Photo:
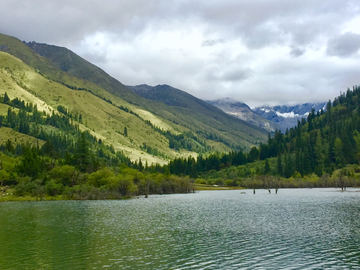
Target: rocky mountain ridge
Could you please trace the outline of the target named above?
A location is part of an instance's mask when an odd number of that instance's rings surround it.
[[[209,101],[205,101],[208,103],[220,109],[226,113],[240,119],[245,121],[251,124],[267,131],[268,132],[274,132],[279,127],[274,123],[269,120],[262,117],[258,114],[253,111],[248,105],[242,102],[226,97],[226,98],[215,100]]]
[[[284,132],[289,128],[293,127],[297,125],[297,121],[307,117],[310,112],[314,108],[315,112],[321,111],[321,109],[325,110],[326,102],[322,102],[318,103],[305,103],[296,105],[286,106],[288,105],[269,106],[265,106],[252,108],[253,111],[262,117],[269,120],[278,125],[280,130]]]
[[[285,132],[287,128],[290,128],[297,125],[297,121],[307,117],[313,107],[316,113],[322,109],[325,110],[326,102],[316,103],[306,103],[288,106],[289,105],[265,106],[251,108],[245,103],[228,97],[221,99],[206,101],[206,102],[220,109],[226,113],[245,121],[269,132],[273,132],[277,129]]]

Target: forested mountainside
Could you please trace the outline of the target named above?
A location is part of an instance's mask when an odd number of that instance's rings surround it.
[[[140,160],[133,162],[120,151],[116,151],[112,145],[107,145],[87,131],[81,131],[81,115],[72,115],[63,107],[58,108],[61,114],[52,113],[51,115],[38,111],[37,106],[17,98],[12,99],[5,93],[0,99],[0,110],[7,110],[6,116],[0,116],[0,132],[1,136],[0,155],[0,175],[1,195],[0,200],[25,199],[23,200],[53,198],[60,199],[117,199],[138,194],[148,195],[153,194],[192,192],[194,188],[193,181],[187,178],[173,176],[169,174],[153,173],[155,169],[160,168],[159,164],[152,166],[152,171],[149,171],[148,163]],[[12,135],[5,138],[4,135]]]
[[[31,196],[42,199],[48,196],[64,199],[86,199],[119,198],[129,196],[193,191],[196,186],[206,184],[233,187],[267,188],[313,186],[360,185],[360,162],[360,88],[356,86],[343,93],[332,102],[328,102],[325,110],[318,111],[312,110],[309,115],[284,133],[276,131],[273,137],[261,130],[228,115],[214,107],[182,91],[166,85],[148,87],[145,98],[125,87],[123,94],[128,99],[135,98],[134,102],[122,99],[121,91],[110,91],[91,81],[76,77],[58,68],[54,62],[37,54],[20,40],[0,34],[0,180],[2,200],[8,200],[8,191],[18,197]],[[100,72],[104,77],[109,75],[94,67],[93,72]],[[69,63],[65,69],[72,70]],[[142,107],[141,103],[146,103],[148,107]],[[152,111],[145,108],[157,108]]]
[[[193,189],[193,179],[171,176],[164,164],[177,157],[189,157],[196,158],[199,154],[207,156],[215,152],[228,152],[237,149],[248,149],[266,140],[266,133],[250,126],[202,102],[199,107],[191,108],[197,103],[197,99],[187,94],[187,99],[192,102],[187,108],[168,105],[161,101],[153,102],[134,93],[100,69],[87,62],[64,48],[55,47],[60,55],[67,53],[68,58],[75,60],[64,64],[61,57],[56,58],[61,64],[37,54],[29,46],[15,38],[0,34],[0,148],[3,153],[0,158],[0,181],[2,185],[15,187],[14,194],[18,196],[34,195],[42,197],[46,195],[83,199],[96,198],[118,198],[135,194],[187,192]],[[69,71],[80,69],[72,75]],[[85,78],[100,82],[98,84]],[[80,68],[84,64],[84,71]],[[152,112],[146,108],[153,108]]]
[[[335,172],[342,185],[345,178],[358,179],[360,170],[358,165],[360,161],[360,87],[354,85],[353,90],[349,89],[338,97],[326,104],[326,110],[315,112],[314,108],[307,117],[298,122],[297,126],[291,128],[284,134],[280,131],[276,131],[274,137],[268,137],[268,143],[263,143],[258,147],[253,147],[249,153],[244,153],[240,151],[220,156],[212,156],[206,159],[200,158],[192,164],[182,159],[176,159],[169,164],[170,172],[180,174],[190,174],[196,172],[196,176],[220,178],[228,179],[230,171],[238,180],[245,177],[264,176],[269,175],[287,178],[300,178],[313,174],[317,175],[317,179],[331,175]],[[230,169],[234,164],[237,168]],[[212,171],[212,177],[207,173]],[[290,184],[285,181],[283,185]]]

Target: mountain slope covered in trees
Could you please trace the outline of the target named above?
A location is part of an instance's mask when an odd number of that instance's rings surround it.
[[[189,192],[194,190],[194,184],[212,184],[233,187],[239,186],[255,188],[317,186],[347,185],[346,181],[352,185],[360,185],[360,88],[356,86],[343,93],[332,102],[328,102],[325,110],[317,112],[313,109],[305,120],[298,121],[297,126],[287,130],[285,134],[279,131],[265,140],[264,132],[230,116],[180,90],[164,85],[154,87],[136,86],[135,92],[145,91],[141,96],[126,88],[123,93],[129,101],[121,98],[121,90],[113,93],[95,83],[65,72],[80,66],[68,64],[58,66],[66,49],[60,51],[60,58],[44,58],[18,40],[7,36],[0,35],[0,176],[1,193],[8,189],[17,196],[53,197],[75,199],[120,198],[133,195],[158,193]],[[106,76],[107,74],[89,64],[86,70]],[[81,64],[83,59],[72,56]],[[83,69],[78,76],[85,76]],[[142,107],[141,103],[147,103],[147,107]]]
[[[254,145],[258,145],[266,139],[265,132],[248,126],[241,121],[230,118],[222,112],[211,114],[212,108],[202,107],[190,107],[185,110],[176,106],[169,106],[162,102],[152,102],[138,95],[107,74],[103,71],[65,48],[43,44],[32,43],[26,44],[12,37],[0,35],[0,50],[16,57],[11,59],[2,52],[2,59],[8,58],[2,64],[4,79],[0,84],[1,94],[6,91],[10,97],[22,96],[25,101],[36,103],[39,110],[55,111],[61,106],[70,114],[81,116],[82,128],[87,129],[107,143],[122,151],[133,160],[142,158],[150,163],[158,163],[162,164],[173,158],[183,156],[195,156],[199,153],[224,152],[239,148],[249,149]],[[16,58],[21,59],[24,63],[16,62]],[[189,95],[189,100],[195,98]]]
[[[297,126],[291,128],[284,134],[280,131],[276,131],[273,137],[268,137],[267,143],[263,143],[258,147],[254,147],[248,152],[236,151],[229,154],[213,155],[207,158],[200,158],[196,161],[192,160],[176,159],[168,164],[170,172],[181,175],[190,175],[197,177],[228,179],[231,171],[232,178],[241,182],[243,178],[261,176],[263,183],[258,183],[256,179],[246,186],[266,187],[268,179],[275,179],[266,176],[281,177],[285,179],[295,178],[300,179],[298,183],[283,181],[283,186],[301,186],[303,179],[310,176],[317,180],[311,184],[332,185],[344,185],[344,179],[348,179],[354,185],[359,184],[360,172],[360,132],[360,87],[354,85],[353,90],[349,89],[338,97],[326,104],[326,111],[322,110],[317,112],[313,109],[307,117],[298,122]],[[336,178],[338,182],[327,180],[330,175]]]

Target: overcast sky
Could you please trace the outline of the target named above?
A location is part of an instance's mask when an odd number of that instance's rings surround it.
[[[33,41],[67,47],[79,55],[100,67],[126,85],[148,84],[154,86],[158,84],[168,84],[203,99],[212,99],[229,97],[245,102],[251,106],[287,104],[333,100],[340,92],[360,83],[360,0],[209,0],[205,1],[147,0],[0,0],[0,32],[13,36],[25,41]]]

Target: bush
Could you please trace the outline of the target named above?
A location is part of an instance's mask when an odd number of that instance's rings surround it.
[[[22,177],[24,178],[20,178],[19,181],[18,185],[16,185],[14,191],[14,195],[19,196],[24,196],[29,194],[32,193],[32,192],[35,187],[35,183],[31,181],[30,177]]]
[[[64,190],[64,186],[60,183],[58,183],[54,180],[49,180],[45,185],[45,189],[47,194],[51,196],[54,196],[62,194],[63,190]]]

